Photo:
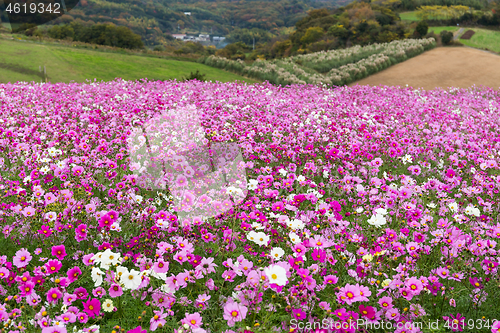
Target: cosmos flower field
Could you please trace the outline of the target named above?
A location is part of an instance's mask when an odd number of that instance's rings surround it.
[[[437,332],[500,332],[498,257],[500,178],[498,161],[500,148],[499,120],[500,92],[484,88],[423,91],[399,87],[347,87],[328,89],[310,85],[283,87],[230,83],[119,81],[81,84],[0,84],[0,189],[3,196],[0,209],[0,327],[3,332],[181,332],[185,333],[316,332],[426,332],[427,323],[436,323]],[[158,190],[139,179],[136,172],[142,165],[131,157],[130,137],[136,129],[162,113],[198,116],[204,133],[198,142],[206,147],[231,144],[242,153],[237,168],[244,171],[245,178],[207,191],[222,198],[212,200],[196,191],[183,197],[177,193],[199,170],[182,163],[170,175],[176,184]],[[211,214],[192,215],[204,206]]]

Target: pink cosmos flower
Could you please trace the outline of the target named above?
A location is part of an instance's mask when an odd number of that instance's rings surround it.
[[[229,327],[233,327],[237,321],[238,322],[239,322],[245,319],[248,309],[247,307],[239,304],[231,300],[231,301],[227,302],[225,306],[224,307],[224,313],[223,318],[228,321],[227,323]]]
[[[21,268],[23,268],[27,266],[32,259],[30,252],[23,248],[17,251],[13,259],[13,263],[16,267]]]
[[[153,271],[154,271],[157,273],[165,273],[168,271],[169,267],[169,263],[164,261],[163,259],[159,259],[154,263],[153,267]]]
[[[118,284],[114,283],[112,283],[108,291],[110,296],[110,297],[115,298],[121,296],[123,293],[122,287]]]
[[[500,321],[496,321],[492,326],[491,328],[491,332],[494,333],[500,333]]]
[[[76,176],[81,176],[84,172],[84,168],[80,166],[74,166],[72,170],[73,175]]]
[[[23,209],[22,214],[26,217],[30,217],[34,216],[36,212],[34,208],[29,206]]]
[[[456,174],[454,170],[450,168],[446,170],[446,176],[449,178],[453,178]]]
[[[412,277],[405,282],[406,286],[410,289],[413,294],[416,295],[420,294],[421,290],[423,290],[423,286],[422,282],[418,279],[414,277]]]
[[[79,312],[76,316],[78,321],[81,323],[85,323],[88,321],[88,317],[87,314],[83,312]]]
[[[380,298],[378,302],[378,303],[382,308],[387,310],[392,308],[393,306],[392,302],[393,302],[392,298],[387,296],[383,296],[385,297]]]
[[[168,313],[163,313],[163,310],[159,311],[154,311],[154,315],[151,319],[150,322],[150,329],[151,331],[155,331],[158,327],[162,327],[166,322],[165,318],[168,316]]]
[[[195,328],[200,328],[202,325],[202,319],[201,315],[197,312],[193,314],[190,314],[186,313],[186,317],[182,320],[181,321],[182,324],[188,324],[190,327]]]
[[[348,284],[344,287],[342,287],[337,295],[340,303],[346,302],[349,306],[350,305],[355,302],[359,301],[361,297],[360,296],[359,291],[360,293],[360,288],[356,286]]]

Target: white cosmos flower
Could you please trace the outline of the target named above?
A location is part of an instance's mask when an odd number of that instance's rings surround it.
[[[412,163],[413,160],[412,159],[411,155],[407,154],[402,158],[402,160],[404,164],[408,163]]]
[[[367,222],[369,222],[367,223],[376,227],[381,227],[381,226],[386,224],[387,222],[384,216],[379,214],[375,214],[377,215],[373,215]]]
[[[122,278],[120,277],[128,273],[128,269],[125,267],[121,266],[117,266],[116,269],[116,274],[118,278]]]
[[[97,287],[101,285],[103,281],[104,272],[102,271],[98,268],[97,267],[93,267],[92,270],[91,275],[95,285]]]
[[[250,231],[247,235],[247,239],[251,241],[254,241],[254,243],[257,236],[257,233],[256,232],[252,230],[253,231]]]
[[[254,179],[253,179],[249,180],[249,181],[247,186],[249,190],[254,190],[258,188],[258,181]]]
[[[265,268],[264,271],[265,275],[268,277],[270,284],[275,284],[279,286],[285,286],[286,282],[288,281],[287,279],[286,272],[285,268],[282,267],[277,265],[272,265],[272,266]]]
[[[375,210],[375,213],[379,215],[387,215],[387,210],[383,208],[379,208]]]
[[[481,216],[480,215],[480,210],[476,207],[474,207],[473,210],[472,214],[477,217]]]
[[[455,202],[453,202],[449,204],[448,207],[454,212],[456,212],[458,209],[458,204]]]
[[[436,204],[432,203],[430,203],[426,205],[430,208],[436,208]]]
[[[273,259],[279,260],[284,254],[285,253],[283,249],[279,247],[276,247],[271,250],[270,254]]]
[[[271,238],[263,232],[259,232],[255,234],[257,235],[256,236],[254,242],[259,245],[262,246],[268,245],[267,244],[269,240]]]
[[[253,222],[252,224],[252,228],[256,230],[260,230],[265,228],[258,222]]]
[[[108,270],[111,264],[113,266],[117,264],[121,261],[121,256],[119,253],[115,253],[110,250],[111,249],[106,249],[102,254],[100,259],[101,261],[101,268]]]
[[[49,212],[45,214],[45,217],[51,221],[53,221],[57,218],[57,214],[54,212]]]
[[[298,219],[294,219],[294,220],[288,222],[287,225],[293,230],[300,230],[304,228],[304,222]]]
[[[133,269],[121,276],[120,281],[124,286],[125,290],[126,289],[136,290],[138,288],[142,281],[140,272],[139,271]]]
[[[296,233],[292,232],[290,232],[289,237],[292,243],[297,244],[301,242],[300,238],[299,237]]]

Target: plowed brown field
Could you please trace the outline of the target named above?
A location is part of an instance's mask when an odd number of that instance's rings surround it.
[[[404,86],[408,85],[415,88],[422,88],[426,90],[430,90],[438,87],[445,88],[452,87],[463,88],[467,88],[475,84],[478,87],[482,85],[496,89],[500,89],[500,56],[488,52],[466,47],[438,47],[420,55],[403,62],[390,67],[380,72],[359,81],[349,84],[349,86],[360,85],[367,85],[376,86],[380,85],[393,86]]]

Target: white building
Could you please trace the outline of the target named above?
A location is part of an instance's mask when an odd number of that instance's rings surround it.
[[[186,34],[172,34],[173,37],[177,39],[183,40],[184,38],[185,36],[186,38]]]

